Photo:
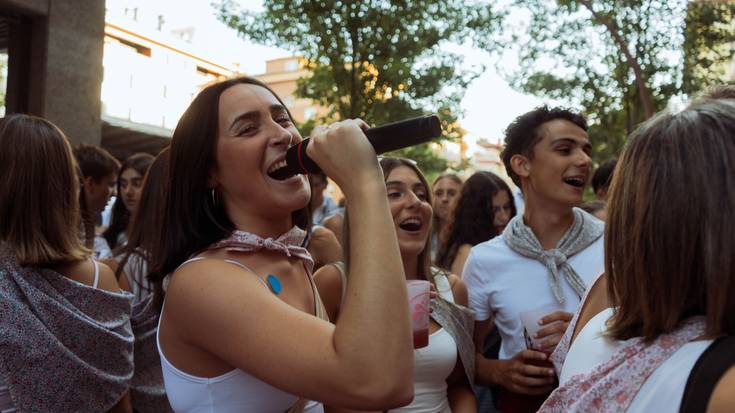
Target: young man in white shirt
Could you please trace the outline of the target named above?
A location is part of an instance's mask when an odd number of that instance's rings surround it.
[[[590,145],[585,118],[563,109],[540,107],[517,118],[506,130],[505,149],[502,155],[506,170],[517,186],[522,188],[525,204],[523,215],[515,217],[500,236],[472,248],[462,274],[470,294],[470,305],[476,313],[475,336],[478,351],[482,350],[482,343],[494,324],[500,332],[502,343],[498,360],[490,360],[477,353],[477,384],[502,386],[499,403],[501,411],[535,412],[556,384],[555,374],[548,359],[577,308],[584,291],[603,270],[603,223],[574,207],[581,203],[583,192],[591,173]],[[540,344],[536,350],[528,349],[519,313],[547,306],[553,309],[538,321],[542,327],[535,338]]]

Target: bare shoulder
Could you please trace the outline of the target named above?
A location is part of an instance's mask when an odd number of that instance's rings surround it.
[[[332,231],[327,228],[323,226],[314,226],[312,229],[312,238],[317,238],[328,237],[333,236],[333,235]]]
[[[453,261],[451,265],[451,269],[453,273],[458,274],[462,274],[464,267],[469,255],[472,248],[472,244],[461,244],[458,248]]]
[[[473,246],[470,244],[463,244],[458,247],[457,253],[460,254],[464,255],[465,257],[470,254],[469,253],[471,250]]]
[[[335,322],[339,312],[339,308],[341,304],[342,296],[342,278],[340,270],[334,265],[325,265],[315,272],[314,279],[317,289],[331,321]]]
[[[449,274],[448,277],[454,298],[456,303],[464,306],[468,306],[468,290],[466,285],[461,278],[454,274]]]
[[[733,406],[735,406],[735,366],[727,370],[727,371],[718,382],[711,396],[706,412],[709,413],[729,413],[733,411]]]
[[[127,277],[125,273],[120,267],[120,263],[116,259],[112,258],[99,259],[101,271],[102,271],[102,266],[106,266],[111,269],[118,284],[119,289],[126,290],[124,291],[133,292],[127,280]],[[101,276],[100,281],[100,288],[107,289],[101,285],[103,284],[108,285],[108,284]]]
[[[451,287],[452,287],[453,290],[457,284],[460,283],[464,284],[460,277],[453,273],[447,273],[447,277]]]
[[[228,291],[228,287],[236,286],[241,287],[261,287],[252,289],[256,291],[264,290],[256,274],[248,271],[243,268],[219,259],[202,259],[190,262],[178,268],[171,276],[171,281],[167,289],[166,298],[167,305],[174,305],[180,299],[194,299],[194,301],[199,302],[224,294],[242,295],[242,289]],[[249,272],[248,276],[243,276],[245,271]]]
[[[166,291],[165,314],[166,321],[173,324],[178,333],[189,338],[199,337],[202,331],[209,330],[209,326],[215,325],[227,320],[238,320],[245,321],[253,314],[257,314],[261,306],[267,306],[269,302],[274,301],[273,295],[263,284],[257,275],[238,266],[218,259],[203,259],[188,263],[177,269],[171,276],[171,281]]]
[[[334,228],[337,228],[342,226],[344,220],[342,215],[338,214],[334,214],[327,217],[323,220],[322,225],[328,229],[332,230],[334,233]]]
[[[114,292],[120,292],[121,290],[120,286],[115,276],[115,271],[106,264],[99,262],[99,278],[97,287],[102,290]]]
[[[331,231],[335,236],[338,242],[342,243],[342,232],[344,220],[343,216],[339,214],[334,214],[324,219],[322,223],[323,226]]]
[[[56,268],[56,271],[68,278],[83,284],[90,286],[94,285],[95,275],[95,263],[90,259],[85,260],[63,265]],[[120,292],[120,288],[115,278],[113,270],[107,265],[101,262],[96,262],[99,269],[99,278],[97,284],[98,289],[114,292]]]
[[[607,278],[604,274],[598,278],[590,288],[590,290],[585,300],[582,304],[580,314],[573,333],[572,339],[572,343],[579,332],[587,323],[591,319],[602,311],[610,306],[607,295]]]
[[[341,287],[342,278],[340,270],[334,265],[325,265],[315,272],[313,276],[315,281],[318,286],[330,284],[336,284],[336,286]]]

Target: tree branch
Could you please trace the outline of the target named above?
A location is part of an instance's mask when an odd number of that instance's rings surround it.
[[[644,112],[646,119],[652,117],[654,113],[652,95],[647,85],[644,73],[639,63],[634,56],[630,53],[627,42],[622,36],[615,23],[603,15],[595,11],[590,0],[578,0],[578,2],[588,9],[592,14],[595,19],[605,26],[620,50],[624,55],[628,64],[633,69],[636,81],[636,85],[639,91],[639,96]]]

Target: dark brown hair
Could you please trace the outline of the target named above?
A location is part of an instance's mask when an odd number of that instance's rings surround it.
[[[219,103],[221,94],[230,87],[240,84],[256,85],[270,91],[286,109],[285,104],[268,86],[256,79],[248,77],[239,77],[212,84],[206,87],[196,96],[179,121],[174,132],[170,149],[170,160],[167,184],[168,189],[163,208],[164,213],[158,229],[163,236],[151,253],[153,260],[152,281],[159,281],[167,274],[173,271],[190,256],[217,241],[230,235],[234,228],[221,202],[214,202],[208,183],[209,175],[215,164],[215,155],[218,133]],[[305,208],[292,212],[294,224],[308,231],[310,218]]]
[[[514,172],[511,166],[511,158],[517,154],[523,155],[530,159],[533,159],[533,148],[540,141],[542,137],[539,133],[540,128],[544,123],[559,119],[566,120],[573,123],[577,126],[586,131],[588,130],[586,119],[581,115],[563,108],[550,108],[546,106],[541,106],[518,117],[508,126],[505,132],[504,145],[505,147],[501,154],[501,157],[507,173],[517,187],[521,188],[520,177]]]
[[[609,325],[609,332],[614,338],[623,340],[638,336],[649,342],[658,336],[672,331],[690,316],[705,315],[707,320],[707,335],[735,334],[735,219],[732,213],[735,208],[735,124],[735,103],[724,101],[703,101],[679,113],[662,113],[641,125],[630,137],[616,168],[611,185],[605,237],[605,267],[608,280],[608,297],[617,309]]]
[[[116,278],[119,278],[123,269],[130,258],[134,254],[140,255],[146,262],[150,262],[150,252],[160,240],[160,233],[152,230],[159,227],[164,215],[164,200],[167,190],[166,186],[169,163],[169,148],[164,148],[158,155],[148,169],[145,176],[140,199],[137,211],[130,226],[130,232],[128,241],[124,248],[124,255],[116,271]],[[162,298],[161,290],[156,294],[156,298]],[[160,282],[155,284],[157,290],[160,286]],[[161,300],[158,307],[160,309]]]
[[[127,158],[119,169],[117,177],[117,196],[113,205],[109,227],[104,231],[103,236],[112,250],[118,247],[118,238],[127,228],[131,218],[130,213],[124,203],[121,190],[121,175],[128,169],[133,169],[144,177],[154,160],[153,156],[147,153],[135,153]]]
[[[118,173],[120,165],[117,159],[106,150],[98,146],[85,144],[78,144],[73,151],[78,166],[79,174],[79,179],[82,181],[90,176],[94,181],[98,183],[104,178]],[[93,248],[95,235],[95,217],[92,212],[87,209],[86,192],[82,189],[79,193],[79,204],[83,229],[83,236],[86,248]]]
[[[10,248],[22,265],[44,266],[87,259],[90,252],[83,246],[79,237],[80,221],[78,194],[80,190],[77,167],[70,145],[63,133],[49,121],[33,116],[14,114],[0,119],[0,201],[0,241]]]
[[[610,188],[609,187],[612,175],[614,171],[617,161],[616,159],[611,159],[603,162],[598,167],[594,172],[591,179],[591,183],[594,193],[597,194],[598,190]]]
[[[74,155],[80,168],[84,178],[91,177],[97,182],[106,177],[117,173],[121,164],[106,150],[98,146],[85,144],[79,144],[74,149]]]
[[[414,171],[423,185],[426,192],[427,201],[431,206],[432,200],[431,191],[428,182],[423,174],[414,161],[408,159],[391,157],[381,157],[379,163],[383,173],[384,179],[387,179],[392,171],[401,166],[407,167]],[[431,227],[424,247],[417,259],[417,277],[428,280],[433,283],[433,277],[430,277],[431,273]],[[343,247],[345,262],[349,268],[350,245],[349,242],[349,219],[348,215],[349,209],[349,204],[345,211],[343,230]]]
[[[501,191],[507,191],[512,205],[512,213],[511,217],[516,215],[516,209],[511,190],[501,178],[491,172],[480,171],[469,177],[464,183],[460,194],[445,232],[441,237],[442,241],[436,256],[436,265],[445,269],[450,269],[459,247],[464,244],[469,244],[473,246],[493,238],[498,235],[494,225],[493,197]]]

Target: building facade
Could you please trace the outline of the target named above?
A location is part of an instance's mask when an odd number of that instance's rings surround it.
[[[113,7],[108,7],[105,19],[104,36],[103,78],[101,92],[102,145],[122,160],[134,152],[147,152],[155,154],[168,144],[179,118],[202,87],[209,83],[236,75],[238,70],[234,63],[217,62],[189,43],[195,32],[193,26],[170,30],[165,25],[164,15],[151,8],[145,8],[134,3],[115,3]]]
[[[102,0],[0,0],[0,85],[4,94],[0,111],[7,113],[28,113],[48,119],[61,128],[73,144],[84,143],[102,145],[121,160],[136,151],[156,153],[166,145],[180,116],[202,86],[210,82],[237,74],[237,64],[218,62],[198,50],[189,42],[195,28],[169,29],[165,27],[163,15],[146,2],[134,7],[135,2],[106,2]]]
[[[297,56],[288,57],[270,60],[266,61],[266,72],[255,77],[269,85],[279,97],[281,97],[297,123],[301,124],[307,121],[326,115],[327,109],[317,105],[309,99],[298,98],[296,95],[297,83],[299,79],[309,75],[308,70],[304,69],[304,63],[303,59]]]

